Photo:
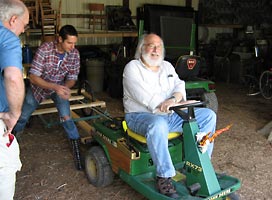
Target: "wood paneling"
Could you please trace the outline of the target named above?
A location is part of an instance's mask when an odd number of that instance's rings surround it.
[[[124,1],[129,1],[129,7],[132,13],[132,16],[136,16],[136,13],[137,7],[144,6],[142,5],[147,3],[151,4],[155,4],[172,5],[185,6],[185,1],[187,0],[170,0],[172,1],[164,0],[136,0],[138,1],[132,0],[100,0],[102,1],[94,0],[64,0],[62,4],[62,14],[81,14],[79,15],[89,14],[88,4],[91,3],[103,3],[106,5],[123,5]],[[69,23],[75,26],[76,27],[83,28],[87,28],[88,26],[88,18],[83,18],[79,17],[81,18],[62,18],[62,24],[66,24]],[[51,0],[53,8],[57,8],[58,4],[58,0]],[[192,0],[192,4],[193,6],[197,6],[198,4],[198,0]]]

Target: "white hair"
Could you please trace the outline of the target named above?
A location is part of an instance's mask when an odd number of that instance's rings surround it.
[[[23,2],[19,0],[1,0],[0,3],[0,19],[3,23],[3,21],[8,21],[11,17],[15,15],[18,16],[23,16],[23,15],[27,10],[27,8]]]
[[[153,33],[151,33],[149,34],[144,34],[140,37],[136,50],[134,58],[137,59],[138,59],[142,56],[143,52],[143,48],[145,41],[146,37],[150,35],[151,34],[152,34],[157,35]],[[161,38],[162,53],[163,59],[165,56],[165,52],[163,40]]]

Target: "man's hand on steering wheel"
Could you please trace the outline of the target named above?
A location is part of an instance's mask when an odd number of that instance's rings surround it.
[[[166,113],[171,111],[168,109],[176,104],[176,100],[174,98],[170,98],[168,99],[167,99],[158,106],[160,107],[158,107],[161,112],[165,112]]]

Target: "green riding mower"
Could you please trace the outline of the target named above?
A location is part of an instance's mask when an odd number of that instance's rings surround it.
[[[107,118],[97,120],[92,124],[93,128],[91,131],[91,138],[87,143],[88,149],[85,155],[85,169],[87,177],[90,183],[97,187],[104,187],[113,183],[115,174],[129,185],[148,199],[161,200],[172,199],[167,196],[160,194],[156,188],[156,170],[146,144],[146,138],[130,130],[123,118],[117,118],[105,117]],[[239,199],[238,195],[234,192],[240,188],[240,182],[237,178],[215,172],[207,152],[203,152],[201,148],[201,144],[197,138],[199,130],[198,125],[194,117],[194,107],[199,106],[203,106],[202,102],[196,101],[170,108],[178,113],[184,120],[183,127],[183,133],[170,133],[168,138],[169,142],[168,148],[174,165],[176,170],[176,175],[173,179],[173,183],[179,196],[179,199]]]

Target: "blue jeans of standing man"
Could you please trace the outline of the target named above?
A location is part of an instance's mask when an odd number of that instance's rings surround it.
[[[158,115],[150,113],[128,113],[125,115],[125,119],[129,128],[134,131],[146,137],[147,141],[147,145],[152,158],[155,165],[156,169],[157,176],[162,177],[171,177],[175,176],[175,169],[172,162],[170,154],[168,150],[168,132],[182,132],[182,128],[183,120],[178,114],[174,113],[166,115]],[[214,133],[216,126],[216,114],[211,110],[207,108],[195,108],[195,117],[199,127],[200,132],[210,132]],[[207,151],[210,157],[212,153],[213,147],[213,143],[211,143],[208,148]]]
[[[32,92],[31,87],[28,87],[26,96],[25,97],[22,109],[22,112],[20,117],[16,125],[13,130],[17,133],[23,131],[24,128],[30,117],[39,105],[39,104],[34,97]],[[55,93],[53,93],[50,97],[54,102],[58,111],[60,117],[62,120],[64,116],[70,116],[70,104],[69,100],[65,100],[61,98]],[[69,140],[70,139],[77,139],[79,138],[79,134],[77,129],[72,119],[71,119],[64,121],[62,124],[64,128],[68,135]]]

